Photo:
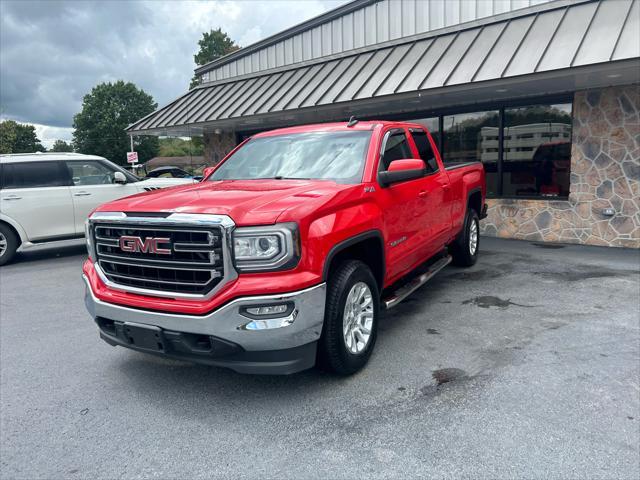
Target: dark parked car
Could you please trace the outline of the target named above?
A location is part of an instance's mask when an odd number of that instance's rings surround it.
[[[146,178],[157,178],[161,177],[178,178],[192,178],[193,176],[186,171],[178,167],[174,166],[165,166],[156,168],[150,171],[146,174]]]

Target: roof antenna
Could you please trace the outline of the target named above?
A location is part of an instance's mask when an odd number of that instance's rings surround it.
[[[350,128],[355,126],[358,122],[358,120],[353,116],[351,116],[348,122],[347,127]]]

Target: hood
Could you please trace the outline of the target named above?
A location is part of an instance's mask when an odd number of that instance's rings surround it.
[[[207,181],[200,183],[143,193],[107,203],[99,207],[96,211],[153,212],[172,212],[202,214],[222,214],[230,216],[237,225],[271,224],[276,222],[279,216],[288,210],[304,205],[304,210],[313,209],[313,202],[318,206],[327,202],[340,192],[353,188],[353,185],[343,185],[328,181],[300,180],[265,180],[237,180]]]

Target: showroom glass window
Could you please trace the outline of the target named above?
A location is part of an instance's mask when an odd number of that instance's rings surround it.
[[[482,111],[470,112],[452,112],[447,115],[418,118],[408,118],[407,121],[425,125],[431,131],[446,166],[451,167],[471,161],[482,161],[486,173],[487,197],[562,199],[567,198],[569,193],[572,128],[572,98],[563,96],[552,101],[542,101],[527,105],[492,105]]]
[[[502,195],[509,197],[554,197],[565,198],[569,196],[571,148],[572,118],[571,103],[559,104],[535,105],[504,109],[502,184]]]
[[[446,167],[467,162],[480,161],[484,164],[487,184],[487,195],[496,196],[498,192],[498,160],[499,144],[498,131],[500,114],[498,110],[456,114],[443,117],[443,160]]]

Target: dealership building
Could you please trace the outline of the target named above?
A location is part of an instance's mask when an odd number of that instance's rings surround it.
[[[356,0],[196,69],[202,84],[127,128],[131,135],[204,136],[205,160],[213,165],[244,138],[258,131],[299,124],[346,120],[352,115],[359,119],[387,119],[413,121],[428,126],[439,146],[445,163],[481,160],[487,174],[489,216],[481,223],[485,235],[543,241],[640,248],[640,0]]]

